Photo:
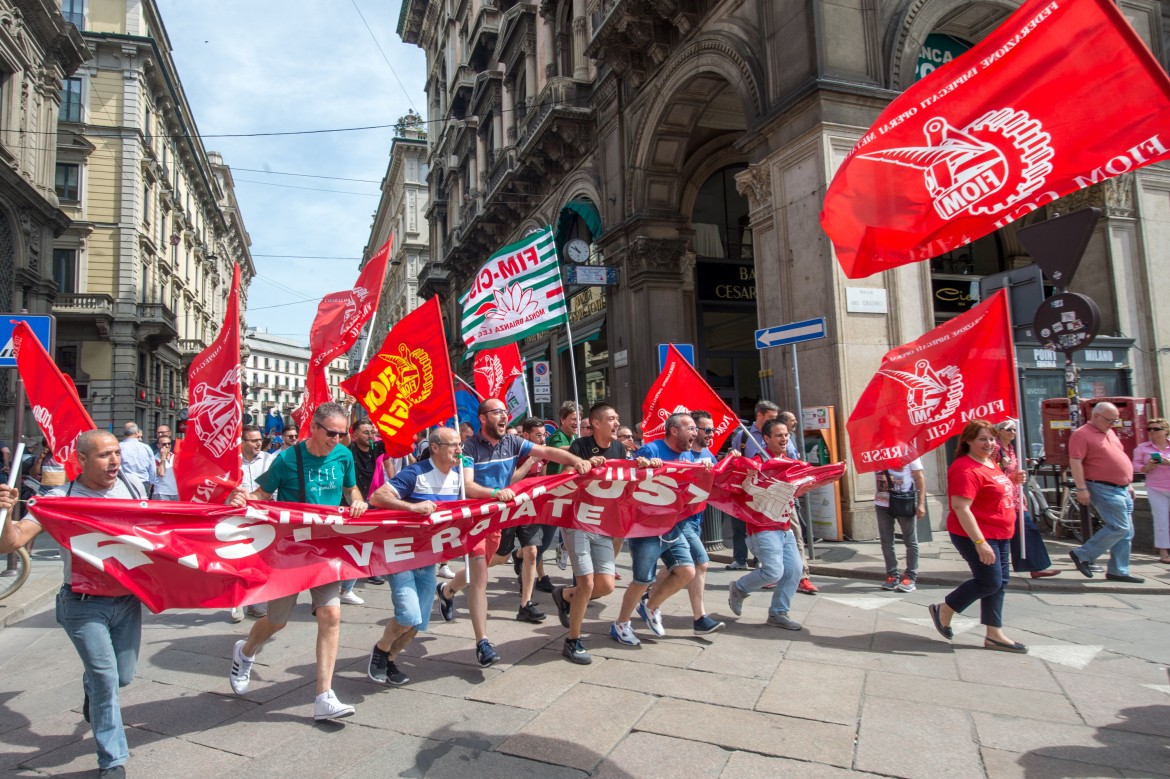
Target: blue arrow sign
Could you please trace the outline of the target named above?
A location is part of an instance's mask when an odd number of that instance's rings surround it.
[[[826,338],[825,318],[819,317],[812,319],[791,323],[755,331],[757,349],[763,349],[813,340]]]
[[[53,317],[49,315],[5,314],[0,314],[0,367],[16,367],[16,361],[12,343],[12,334],[18,321],[23,321],[27,323],[44,348],[52,355],[53,351],[52,341]]]

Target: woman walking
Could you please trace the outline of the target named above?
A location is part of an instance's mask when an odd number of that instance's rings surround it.
[[[1021,555],[1021,533],[1016,533],[1011,540],[1011,553],[1012,569],[1016,572],[1029,572],[1032,578],[1040,578],[1058,575],[1060,571],[1051,569],[1051,560],[1040,532],[1026,506],[1021,507],[1021,490],[1017,487],[1011,491],[1012,510],[1015,516],[1023,509],[1024,523],[1022,538],[1025,555]],[[1020,470],[1015,446],[1018,427],[1016,420],[1007,420],[996,425],[998,443],[993,458],[1004,473],[1019,484],[1028,477]]]
[[[1159,562],[1170,565],[1170,438],[1170,427],[1165,419],[1158,418],[1147,421],[1149,440],[1139,445],[1134,451],[1133,460],[1134,470],[1144,473],[1147,493],[1153,519],[1154,544],[1159,554]]]
[[[972,570],[972,577],[947,595],[944,602],[928,606],[933,623],[940,634],[948,640],[954,638],[950,623],[955,615],[980,600],[981,623],[986,627],[984,649],[1026,654],[1027,646],[1010,638],[1002,631],[1002,615],[1005,589],[1009,578],[1010,540],[1015,531],[1016,519],[1009,493],[1017,489],[1022,472],[1013,480],[1000,469],[993,458],[999,440],[995,428],[986,420],[972,420],[964,426],[956,453],[956,458],[948,470],[948,496],[951,504],[946,524],[953,544]]]

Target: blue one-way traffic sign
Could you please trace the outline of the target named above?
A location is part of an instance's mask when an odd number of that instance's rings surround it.
[[[826,334],[825,320],[822,316],[817,318],[791,323],[755,331],[757,349],[762,349],[825,338]]]

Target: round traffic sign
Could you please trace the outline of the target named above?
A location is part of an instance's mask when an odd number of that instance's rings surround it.
[[[1100,327],[1100,312],[1096,303],[1088,296],[1078,293],[1062,293],[1053,296],[1044,301],[1038,309],[1034,321],[1034,334],[1041,345],[1048,349],[1070,353],[1087,347],[1094,339]]]

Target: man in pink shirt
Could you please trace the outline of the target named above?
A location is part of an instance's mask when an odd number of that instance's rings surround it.
[[[1104,523],[1104,527],[1069,554],[1079,572],[1088,577],[1094,576],[1088,565],[1107,551],[1110,555],[1106,578],[1110,580],[1142,584],[1143,579],[1129,574],[1131,546],[1134,530],[1132,521],[1133,503],[1133,467],[1112,427],[1121,418],[1117,407],[1109,402],[1095,404],[1088,422],[1072,433],[1068,445],[1070,468],[1077,491],[1076,496],[1079,503],[1093,506]]]

